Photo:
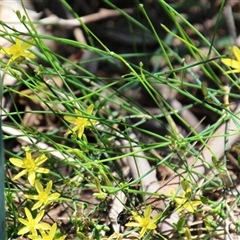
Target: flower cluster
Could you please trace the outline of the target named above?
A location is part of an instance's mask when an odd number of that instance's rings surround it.
[[[24,197],[30,200],[33,200],[33,203],[31,207],[25,207],[24,210],[25,214],[25,218],[18,218],[19,222],[25,226],[18,231],[18,235],[26,236],[30,239],[35,240],[39,240],[43,239],[48,240],[63,240],[66,236],[57,237],[56,234],[57,229],[57,225],[55,222],[51,227],[49,224],[42,222],[45,212],[46,206],[53,202],[58,200],[61,194],[57,193],[52,193],[52,189],[53,183],[51,180],[47,182],[45,187],[41,180],[41,174],[46,174],[50,173],[50,170],[42,165],[44,163],[48,160],[47,156],[43,154],[37,157],[34,156],[29,147],[25,147],[25,157],[21,159],[14,157],[10,158],[8,161],[21,170],[11,179],[14,181],[20,178],[25,176],[29,183],[35,190],[37,194],[24,194]],[[70,116],[64,116],[65,120],[74,125],[73,129],[66,132],[65,135],[76,132],[79,139],[83,137],[85,128],[95,125],[97,121],[91,119],[91,115],[93,111],[94,106],[92,103],[86,110],[86,112],[75,109],[76,117]],[[4,49],[5,53],[12,54],[12,56],[8,64],[16,60],[20,56],[31,57],[31,55],[27,55],[26,50],[27,49],[26,45],[22,44],[18,41],[16,41],[16,45],[11,47],[10,49]],[[101,191],[100,194],[104,194]]]
[[[34,159],[31,152],[29,147],[24,149],[26,157],[22,159],[14,158],[10,158],[9,161],[15,166],[24,169],[12,178],[12,180],[16,180],[26,174],[30,185],[35,187],[35,189],[38,194],[36,195],[31,195],[27,194],[23,195],[28,199],[31,199],[37,201],[32,207],[30,211],[26,206],[24,209],[25,214],[25,218],[18,218],[18,221],[24,225],[17,233],[22,236],[28,234],[27,237],[33,240],[64,240],[66,236],[63,236],[56,238],[57,224],[55,223],[51,226],[48,224],[40,221],[43,219],[45,212],[45,207],[51,203],[55,201],[60,197],[60,193],[51,193],[53,182],[49,180],[45,190],[39,179],[36,179],[36,174],[46,174],[50,172],[50,170],[46,168],[40,167],[40,165],[47,161],[48,157],[44,154]],[[34,210],[37,210],[35,216],[33,216]]]

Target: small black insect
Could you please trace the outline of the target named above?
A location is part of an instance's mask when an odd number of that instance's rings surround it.
[[[117,222],[118,224],[123,226],[128,222],[131,215],[125,208],[124,210],[123,210],[118,214],[117,218]]]

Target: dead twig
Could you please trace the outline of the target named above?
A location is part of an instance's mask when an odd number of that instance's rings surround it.
[[[37,141],[39,140],[37,139],[32,137],[22,136],[25,135],[24,132],[14,128],[5,126],[2,126],[2,130],[4,133],[12,136],[16,136],[17,141],[21,141],[28,144],[36,144],[37,147],[42,150],[49,151],[50,154],[55,157],[61,160],[67,160],[71,162],[75,162],[75,160],[66,154],[60,152],[45,143]]]
[[[83,24],[85,24],[98,21],[103,19],[111,17],[115,17],[121,15],[121,12],[116,10],[106,9],[100,9],[99,12],[85,16],[83,16],[78,19],[62,19],[54,15],[40,20],[40,21],[35,22],[35,24],[48,25],[57,25],[67,27],[73,27],[80,26]],[[122,12],[129,14],[133,13],[133,9],[122,9]]]

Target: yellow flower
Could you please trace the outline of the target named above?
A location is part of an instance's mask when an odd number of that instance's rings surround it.
[[[175,190],[173,190],[171,191],[171,195],[174,196],[174,200],[176,204],[178,207],[177,212],[180,212],[185,210],[191,213],[194,213],[196,211],[196,207],[202,204],[203,203],[199,200],[193,200],[191,199],[192,195],[192,191],[190,187],[188,188],[187,188],[185,192],[180,196],[182,197],[177,197],[175,196],[176,194]]]
[[[237,46],[233,46],[232,49],[232,51],[237,60],[231,59],[229,58],[225,58],[221,59],[222,63],[223,63],[228,66],[236,70],[230,70],[225,72],[225,74],[233,73],[237,73],[240,72],[240,50]]]
[[[29,232],[36,236],[37,234],[37,229],[41,229],[46,230],[50,229],[51,227],[49,224],[45,223],[39,223],[41,219],[42,219],[44,215],[44,211],[42,211],[39,213],[37,215],[35,219],[33,218],[31,213],[28,208],[24,208],[25,213],[27,218],[27,220],[20,218],[18,218],[18,221],[22,223],[22,224],[26,226],[24,227],[18,231],[18,235],[23,235]]]
[[[28,174],[28,180],[31,185],[34,185],[35,180],[36,176],[36,173],[42,173],[46,174],[50,172],[50,170],[49,169],[38,167],[47,160],[47,158],[44,154],[39,157],[38,157],[35,159],[33,159],[31,153],[28,151],[26,151],[26,157],[22,160],[23,159],[14,158],[10,158],[9,161],[14,165],[20,168],[24,168],[24,170],[23,170],[16,175],[12,180],[15,180],[26,174]]]
[[[125,226],[132,227],[137,227],[142,228],[140,232],[140,236],[138,237],[142,238],[146,232],[148,230],[152,230],[156,229],[157,226],[156,223],[161,216],[161,214],[158,214],[156,217],[152,218],[151,219],[151,214],[152,210],[150,204],[148,207],[147,205],[144,215],[144,217],[139,216],[136,212],[131,212],[133,216],[133,218],[137,221],[135,222],[130,222],[125,224]]]
[[[26,58],[35,58],[35,56],[36,55],[26,50],[33,46],[34,40],[35,39],[27,40],[27,42],[24,42],[19,39],[16,38],[15,42],[12,46],[8,48],[4,48],[0,50],[0,52],[9,56],[10,56],[10,58],[7,64],[8,66],[11,62],[15,61],[17,62],[21,61]]]
[[[56,234],[57,229],[57,225],[55,222],[50,229],[49,232],[50,233],[47,233],[41,229],[39,229],[40,233],[41,233],[41,237],[40,237],[33,235],[28,235],[29,238],[33,240],[64,240],[66,237],[66,235],[62,236],[59,238],[54,238]]]
[[[53,201],[59,198],[60,194],[58,193],[56,193],[50,194],[52,187],[52,181],[49,181],[45,190],[44,190],[42,185],[37,179],[35,182],[35,187],[38,193],[38,195],[23,195],[27,198],[33,199],[34,200],[38,200],[38,202],[34,204],[34,205],[31,210],[33,211],[34,210],[41,207],[41,206],[45,206],[52,202]]]
[[[69,130],[64,134],[65,136],[73,132],[77,132],[78,138],[81,138],[84,132],[85,128],[90,127],[93,125],[94,125],[98,122],[95,120],[91,120],[87,117],[92,114],[94,106],[92,103],[86,110],[86,117],[82,114],[79,110],[75,109],[75,113],[79,116],[82,116],[80,117],[66,116],[64,116],[64,118],[66,121],[75,125],[72,129],[73,130]]]

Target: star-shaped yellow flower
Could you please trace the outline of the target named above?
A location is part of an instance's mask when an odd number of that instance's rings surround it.
[[[222,63],[223,63],[228,66],[234,69],[235,70],[230,70],[225,72],[225,74],[233,73],[237,73],[240,72],[240,50],[237,46],[233,46],[232,49],[232,51],[237,60],[236,60],[229,58],[225,58],[221,59]]]
[[[42,185],[37,179],[35,182],[35,187],[38,193],[38,195],[27,195],[29,194],[23,195],[27,198],[35,200],[38,200],[38,202],[34,204],[34,205],[31,210],[33,211],[34,210],[41,207],[41,206],[45,206],[52,202],[60,197],[60,195],[61,194],[57,193],[50,194],[52,187],[52,181],[49,181],[45,190],[44,190]]]
[[[174,196],[174,200],[177,206],[178,206],[177,211],[177,212],[181,212],[185,210],[188,212],[193,213],[196,211],[196,207],[202,204],[203,203],[199,200],[190,199],[192,198],[192,192],[191,188],[187,188],[186,190],[180,197],[176,196],[175,190],[173,190],[171,191],[171,195]]]
[[[29,232],[36,236],[37,234],[37,229],[47,230],[52,228],[51,227],[49,224],[45,223],[39,223],[43,217],[44,215],[44,211],[42,211],[39,213],[37,215],[35,219],[33,218],[31,213],[28,208],[24,208],[25,213],[27,218],[27,220],[26,220],[22,218],[18,218],[18,221],[22,223],[22,224],[26,226],[24,227],[18,231],[18,235],[23,235]]]
[[[89,115],[91,115],[93,111],[94,106],[92,103],[86,110],[86,115],[83,115],[79,110],[75,109],[75,110],[76,115],[78,115],[77,117],[69,116],[64,116],[64,119],[68,122],[75,125],[72,129],[67,131],[64,135],[66,136],[71,133],[73,132],[77,132],[78,139],[79,138],[81,138],[84,132],[85,128],[90,127],[96,124],[98,122],[95,120],[91,120],[89,119]]]
[[[135,222],[130,222],[125,224],[125,226],[132,227],[137,227],[142,228],[140,232],[140,233],[139,237],[142,238],[146,232],[148,230],[152,230],[156,229],[157,226],[156,223],[161,216],[163,214],[158,214],[156,217],[152,218],[151,217],[152,210],[150,205],[148,206],[147,206],[145,211],[144,213],[144,217],[139,216],[136,212],[131,212],[133,216],[133,218],[137,221]]]
[[[26,42],[21,41],[20,39],[16,38],[15,43],[11,47],[7,48],[2,48],[0,51],[0,52],[9,56],[10,58],[7,64],[8,65],[12,62],[14,61],[18,63],[20,60],[20,62],[26,58],[35,58],[35,55],[27,50],[28,49],[33,46],[34,42],[34,39],[27,40]]]
[[[59,238],[55,238],[56,233],[57,229],[57,225],[55,222],[50,229],[49,232],[50,233],[47,233],[41,229],[39,229],[40,233],[41,233],[41,237],[40,237],[33,235],[28,235],[29,238],[33,240],[64,240],[66,237],[66,235],[62,236]]]
[[[10,158],[9,161],[14,165],[20,168],[25,168],[15,176],[14,176],[12,180],[16,180],[22,176],[26,174],[28,174],[28,180],[31,185],[34,185],[35,180],[36,176],[36,173],[41,173],[46,174],[50,172],[50,170],[49,169],[38,167],[47,160],[47,158],[44,154],[40,156],[35,159],[33,159],[31,153],[28,151],[26,151],[26,157],[22,160],[23,159],[14,158]]]

